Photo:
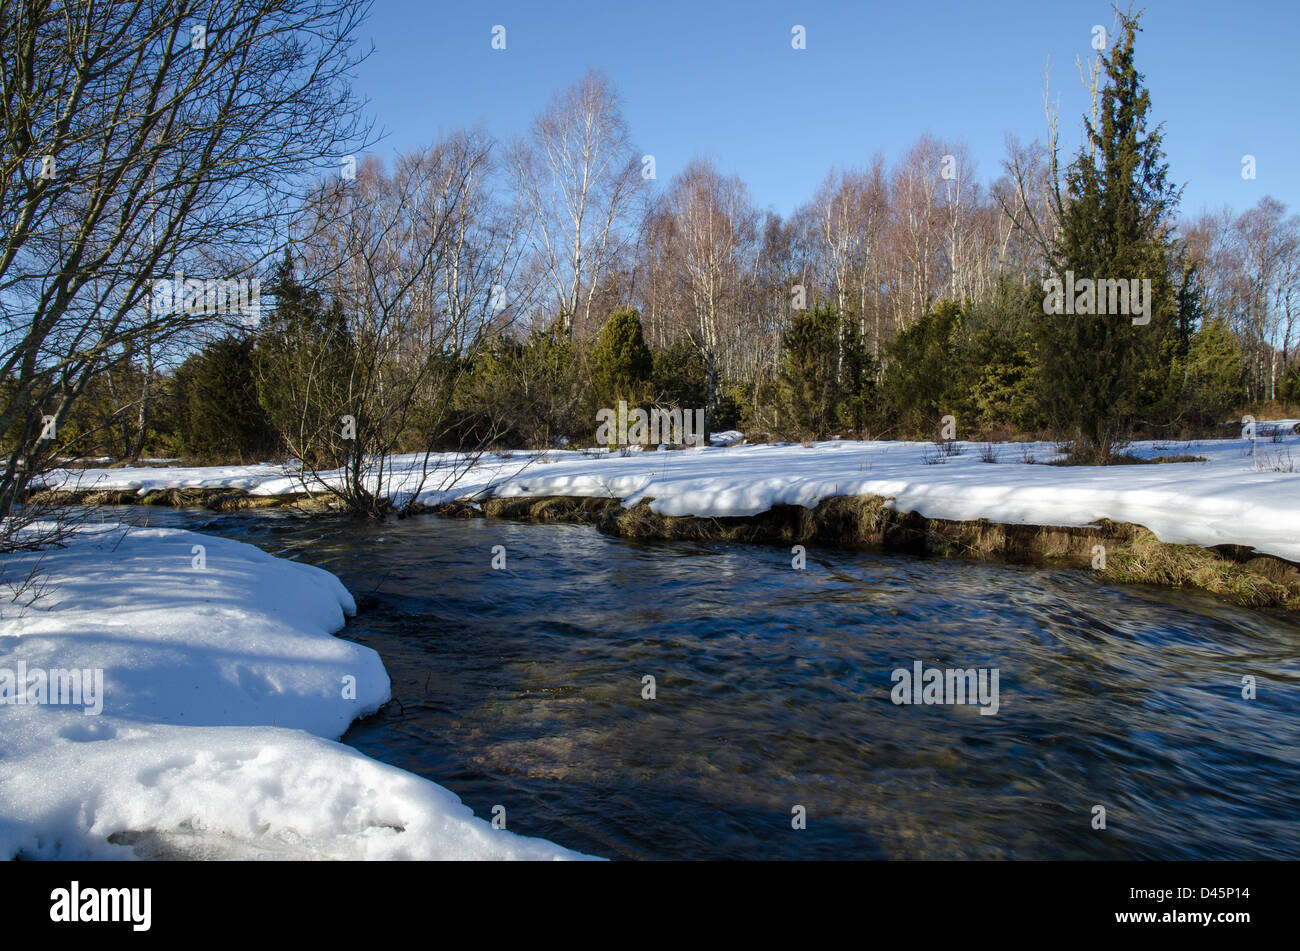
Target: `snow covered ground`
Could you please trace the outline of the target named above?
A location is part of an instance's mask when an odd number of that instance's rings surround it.
[[[650,497],[654,511],[667,515],[740,516],[756,514],[780,503],[813,507],[823,498],[838,495],[878,495],[893,499],[893,506],[929,517],[962,520],[983,518],[1004,523],[1079,526],[1105,518],[1144,525],[1165,542],[1211,546],[1230,543],[1300,562],[1300,443],[1295,419],[1258,424],[1260,433],[1275,426],[1287,432],[1279,443],[1263,435],[1254,442],[1245,438],[1133,444],[1126,451],[1141,457],[1188,455],[1204,457],[1207,462],[1099,467],[1063,467],[1042,465],[1058,456],[1050,443],[994,443],[995,462],[983,462],[984,444],[956,443],[959,454],[947,457],[933,443],[835,441],[814,443],[717,446],[670,451],[561,451],[485,455],[467,473],[457,456],[435,457],[446,473],[458,461],[457,482],[443,485],[438,472],[421,484],[419,456],[394,457],[385,483],[398,498],[415,494],[423,505],[459,498],[554,495],[616,497],[629,507]],[[302,491],[304,483],[296,472],[276,465],[202,468],[136,468],[63,470],[50,476],[49,485],[70,489],[149,490],[180,487],[240,488],[254,494],[273,495]]]
[[[37,565],[37,585],[12,602],[9,589],[0,587],[0,858],[75,859],[127,858],[548,859],[581,857],[550,843],[490,827],[447,789],[334,742],[357,717],[376,711],[389,697],[390,680],[376,652],[332,635],[355,609],[353,599],[336,577],[321,569],[273,557],[248,544],[180,530],[99,526],[82,531],[63,549],[0,556],[0,585],[18,586]]]

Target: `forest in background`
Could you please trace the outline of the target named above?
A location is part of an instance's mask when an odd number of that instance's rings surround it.
[[[653,156],[636,147],[609,78],[593,69],[556,95],[523,136],[505,143],[469,128],[390,162],[338,148],[367,141],[346,95],[344,43],[318,49],[332,69],[309,74],[310,109],[278,102],[274,138],[238,181],[218,162],[192,180],[216,205],[175,205],[187,179],[135,206],[135,238],[152,251],[85,274],[86,261],[60,258],[64,271],[11,272],[4,289],[58,302],[70,335],[16,338],[14,311],[8,308],[5,440],[11,475],[35,458],[109,457],[121,463],[158,456],[208,464],[300,459],[308,469],[347,468],[364,509],[379,492],[361,486],[373,463],[396,453],[592,445],[598,409],[616,406],[704,408],[709,432],[740,428],[750,439],[937,438],[948,416],[959,439],[1047,438],[1070,443],[1075,460],[1107,464],[1127,439],[1219,435],[1244,413],[1294,416],[1300,393],[1295,307],[1300,267],[1300,217],[1266,195],[1253,208],[1181,217],[1150,95],[1137,67],[1138,18],[1117,11],[1118,29],[1092,65],[1083,147],[1068,157],[1058,148],[1059,115],[1046,95],[1045,142],[1009,140],[999,176],[982,180],[962,143],[925,135],[891,163],[878,154],[857,168],[834,169],[789,219],[756,207],[743,181],[701,156],[660,185]],[[1045,314],[1044,280],[1066,276],[1150,282],[1150,318]],[[194,279],[258,278],[262,293],[256,315],[214,312],[201,296],[160,309],[153,291],[176,270]],[[231,1],[293,31],[353,30],[364,4]],[[186,169],[190,153],[180,137],[139,174]],[[159,235],[159,194],[180,224],[203,221],[191,240]],[[311,167],[310,186],[286,203],[271,185]],[[101,189],[104,167],[67,187],[66,202]],[[72,379],[61,346],[99,333],[93,351],[76,351]],[[9,211],[24,211],[16,173],[6,166]],[[182,83],[171,119],[196,122]],[[134,80],[164,118],[147,68]],[[219,90],[237,65],[216,63],[208,76]],[[246,145],[221,127],[221,143],[241,154]],[[46,419],[57,420],[57,439],[37,439]],[[104,308],[111,305],[119,323],[103,334]],[[302,149],[304,123],[316,120],[320,128]]]

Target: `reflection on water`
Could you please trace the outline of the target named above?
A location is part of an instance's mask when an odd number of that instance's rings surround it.
[[[1300,858],[1300,625],[1293,619],[1227,607],[1199,594],[1098,584],[1086,573],[813,549],[805,571],[794,571],[786,549],[722,544],[637,544],[606,537],[588,527],[420,517],[374,525],[266,513],[151,512],[149,520],[235,537],[335,571],[356,595],[361,610],[344,635],[378,650],[387,665],[397,701],[343,737],[360,751],[447,785],[483,818],[504,804],[510,829],[601,855],[628,858]],[[996,716],[979,716],[979,706],[896,706],[890,701],[891,671],[918,662],[942,668],[997,668],[1001,706]],[[506,570],[491,569],[492,545],[507,548]],[[1258,678],[1258,698],[1242,699],[1244,675]],[[1106,807],[1106,830],[1092,829],[1094,804]],[[795,805],[806,807],[807,828],[791,829]],[[645,675],[656,678],[656,700],[641,699]]]

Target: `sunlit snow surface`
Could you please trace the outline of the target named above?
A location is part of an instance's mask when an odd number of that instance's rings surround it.
[[[958,455],[945,455],[935,444],[920,442],[852,441],[697,448],[674,451],[554,451],[483,455],[473,466],[454,454],[391,458],[383,477],[384,493],[429,504],[460,498],[551,495],[615,497],[629,507],[650,498],[652,510],[665,515],[746,516],[786,503],[813,507],[823,498],[839,495],[877,495],[892,499],[892,506],[928,517],[963,520],[983,518],[1004,523],[1079,526],[1106,519],[1143,525],[1165,542],[1209,546],[1231,543],[1300,562],[1300,454],[1294,420],[1259,424],[1260,438],[1136,443],[1124,450],[1139,457],[1194,455],[1207,462],[1069,468],[1042,464],[1059,457],[1051,443],[1003,443],[992,445],[995,462],[985,462],[986,447],[979,443],[955,443]],[[71,469],[52,474],[49,484],[70,489],[150,490],[181,487],[230,487],[266,496],[320,488],[320,482],[340,479],[338,472],[308,476],[282,466],[259,467]],[[1268,435],[1275,427],[1285,433],[1277,443]]]
[[[0,556],[0,582],[18,586],[38,562],[37,585],[11,603],[7,588],[0,599],[0,670],[103,669],[103,712],[87,716],[84,706],[0,704],[0,858],[75,859],[100,858],[547,859],[580,857],[543,840],[521,837],[476,818],[451,791],[334,742],[355,718],[378,710],[389,698],[389,677],[375,651],[333,636],[356,609],[351,595],[332,573],[275,557],[240,542],[178,530],[100,526],[84,530],[61,550]]]

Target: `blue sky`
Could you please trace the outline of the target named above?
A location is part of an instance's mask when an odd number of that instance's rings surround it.
[[[655,155],[660,188],[697,153],[711,155],[723,170],[743,177],[757,205],[787,215],[809,198],[832,166],[863,165],[879,150],[891,164],[923,132],[967,142],[981,182],[998,177],[1008,130],[1025,141],[1046,137],[1042,72],[1050,56],[1053,97],[1060,94],[1064,159],[1072,156],[1087,100],[1075,66],[1076,55],[1089,60],[1093,24],[1112,27],[1110,4],[1093,0],[925,0],[921,2],[721,2],[536,0],[516,3],[376,0],[364,32],[376,49],[360,70],[357,86],[387,136],[373,151],[386,156],[435,140],[439,130],[479,124],[501,139],[520,135],[553,94],[593,66],[603,67],[624,99],[624,112],[639,151]],[[1300,108],[1300,0],[1146,0],[1136,59],[1151,92],[1155,120],[1163,123],[1171,180],[1185,185],[1183,214],[1226,204],[1242,211],[1269,193],[1300,213]],[[806,27],[807,49],[791,49],[791,27]],[[1241,178],[1243,154],[1256,157],[1257,179]],[[506,50],[491,49],[491,29],[506,26]]]

